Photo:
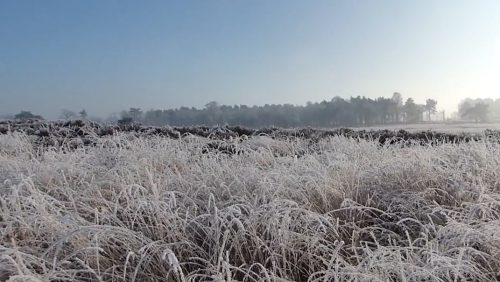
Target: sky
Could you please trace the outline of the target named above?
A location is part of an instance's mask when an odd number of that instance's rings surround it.
[[[393,0],[367,1],[225,0],[140,1],[124,0],[0,0],[0,115],[27,110],[56,119],[63,108],[78,111],[85,108],[90,116],[104,116],[131,107],[163,109],[184,106],[202,107],[213,99],[221,104],[238,104],[257,105],[286,103],[299,104],[329,100],[335,96],[390,97],[393,92],[400,92],[405,98],[412,97],[420,104],[428,98],[438,99],[438,109],[454,111],[459,101],[467,97],[500,98],[500,0],[423,0],[405,1]]]

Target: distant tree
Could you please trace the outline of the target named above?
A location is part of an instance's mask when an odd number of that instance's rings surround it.
[[[490,111],[492,118],[498,121],[499,119],[500,121],[500,98],[497,98],[490,107]]]
[[[396,123],[401,121],[401,114],[403,110],[403,97],[399,92],[395,92],[392,97],[393,105],[393,110],[394,118]]]
[[[208,119],[208,123],[210,124],[214,124],[221,123],[219,116],[220,112],[220,108],[219,104],[215,101],[211,101],[205,105],[206,115]]]
[[[82,109],[79,113],[79,114],[82,119],[86,119],[88,115],[85,109]]]
[[[484,122],[488,120],[489,108],[489,104],[482,102],[480,102],[475,105],[473,109],[475,117],[476,122]]]
[[[212,101],[208,103],[205,106],[206,109],[215,109],[219,108],[219,106],[218,102],[214,101]]]
[[[427,113],[429,122],[431,119],[431,115],[436,113],[437,111],[436,109],[437,105],[437,101],[432,99],[427,99],[426,102],[425,106],[425,110]]]
[[[74,112],[66,109],[62,109],[64,110],[61,110],[61,114],[60,116],[61,118],[66,120],[77,117],[77,114]]]
[[[155,125],[159,126],[162,125],[163,110],[151,110],[146,112],[145,111],[144,118],[145,122],[146,122],[151,125]]]
[[[139,121],[142,116],[142,110],[139,108],[130,108],[128,112],[129,116],[130,117],[135,121]]]
[[[374,107],[377,114],[376,115],[376,123],[383,124],[393,121],[393,107],[394,103],[392,99],[381,97],[375,100],[375,104],[372,106]]]
[[[404,110],[406,118],[406,121],[410,123],[421,121],[422,117],[423,110],[423,106],[417,105],[412,98],[408,98],[405,103],[404,106]]]
[[[33,114],[29,111],[21,111],[21,112],[15,115],[14,116],[15,119],[21,120],[38,119],[43,120],[43,117],[39,115],[35,115]]]
[[[475,102],[469,99],[466,99],[466,100],[459,104],[459,114],[462,119],[471,119],[475,121],[476,123],[479,122],[483,122],[487,121],[488,117],[489,110],[489,106],[490,105],[485,102],[481,101],[477,101]]]

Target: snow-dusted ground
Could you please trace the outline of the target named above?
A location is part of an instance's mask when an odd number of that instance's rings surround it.
[[[500,130],[500,123],[423,123],[421,124],[400,124],[383,126],[365,127],[360,129],[371,130],[378,130],[383,129],[396,130],[403,129],[412,132],[416,132],[429,130],[434,131],[450,133],[479,133],[484,131],[488,129],[493,130]]]
[[[0,135],[0,280],[23,281],[384,281],[494,281],[500,278],[500,144],[485,141],[435,146],[383,146],[375,142],[334,137],[322,139],[312,148],[305,139],[277,140],[265,137],[229,141],[243,149],[241,154],[228,155],[215,151],[204,152],[203,147],[210,140],[191,136],[180,139],[153,137],[136,137],[128,132],[102,138],[96,146],[65,150],[32,146],[30,139],[21,134]]]

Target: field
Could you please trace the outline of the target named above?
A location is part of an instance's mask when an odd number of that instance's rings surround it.
[[[403,129],[412,132],[424,131],[429,130],[450,133],[458,133],[463,132],[476,133],[480,133],[487,129],[494,130],[500,130],[500,123],[473,123],[455,122],[441,123],[437,122],[435,123],[407,124],[401,125],[392,125],[372,127],[367,127],[362,129],[369,130],[379,130],[383,129],[396,130]]]
[[[132,125],[117,127],[76,121],[65,123],[1,123],[0,131],[0,280],[19,281],[498,281],[500,276],[500,135],[498,131],[470,134],[350,131],[346,129],[331,131],[266,129],[258,131],[241,128],[148,128]]]

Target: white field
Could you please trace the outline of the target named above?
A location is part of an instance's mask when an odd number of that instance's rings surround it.
[[[422,123],[420,124],[401,124],[381,126],[368,127],[358,128],[356,129],[374,130],[387,129],[392,130],[396,130],[403,129],[410,132],[427,131],[427,130],[450,133],[479,133],[483,132],[488,129],[493,130],[500,130],[500,123]]]
[[[25,135],[0,135],[0,280],[19,281],[362,281],[494,281],[500,278],[500,144],[480,142],[456,145],[401,147],[381,147],[373,142],[358,142],[339,137],[323,140],[312,149],[307,144],[307,140],[279,141],[261,137],[238,143],[247,153],[233,156],[217,153],[201,154],[202,147],[208,140],[194,137],[181,140],[161,138],[137,138],[126,134],[101,139],[99,146],[65,152],[53,149],[36,150]],[[306,151],[302,157],[294,157],[296,151]]]

